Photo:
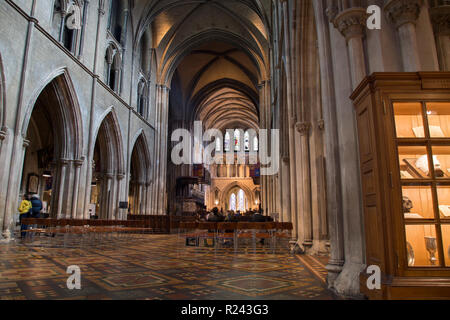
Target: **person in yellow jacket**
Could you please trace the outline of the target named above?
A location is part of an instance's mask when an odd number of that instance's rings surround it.
[[[27,218],[30,217],[30,212],[32,208],[32,204],[30,200],[29,199],[28,195],[24,194],[26,195],[24,195],[19,207],[19,219],[20,223],[21,223],[23,218]],[[27,226],[21,224],[21,233],[21,237],[24,238],[26,233],[23,231],[27,229]]]

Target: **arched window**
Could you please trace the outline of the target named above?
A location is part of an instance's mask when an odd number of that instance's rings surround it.
[[[142,116],[145,118],[147,103],[147,86],[145,80],[142,79],[139,83],[138,88],[137,112]]]
[[[253,140],[253,150],[254,152],[258,152],[259,150],[259,143],[258,138],[256,135]]]
[[[111,0],[110,14],[109,21],[109,29],[111,33],[115,38],[116,40],[120,42],[121,40],[123,28],[123,22],[124,4],[122,0]]]
[[[241,140],[240,135],[240,131],[236,129],[234,132],[234,150],[236,151],[240,151]]]
[[[236,194],[234,193],[232,193],[230,197],[230,210],[235,211],[236,211]]]
[[[244,150],[246,151],[250,151],[250,142],[249,133],[247,130],[244,135]]]
[[[78,28],[83,27],[84,29],[84,25],[82,22],[82,10],[84,11],[79,2],[75,0],[55,0],[53,10],[53,20],[52,25],[54,37],[67,49],[71,52],[75,54],[80,41]],[[68,25],[79,26],[76,28],[69,28]],[[87,6],[85,2],[83,6]]]
[[[117,92],[119,88],[120,75],[121,65],[121,55],[118,49],[111,43],[107,49],[105,57],[105,81],[107,84],[113,91]]]
[[[245,195],[243,190],[241,188],[238,193],[238,206],[237,210],[241,211],[241,212],[245,211]]]
[[[229,152],[230,150],[230,138],[231,140],[229,132],[226,132],[225,135],[224,144],[224,148],[225,152]]]
[[[222,146],[221,139],[218,137],[216,137],[215,141],[216,145],[216,149],[215,147],[216,152],[220,152],[221,150],[221,144]]]

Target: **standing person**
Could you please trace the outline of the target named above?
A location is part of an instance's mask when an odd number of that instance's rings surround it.
[[[30,216],[30,212],[32,208],[32,204],[29,200],[29,196],[25,194],[24,194],[21,202],[19,208],[19,221],[21,225],[21,238],[24,238],[26,233],[23,231],[27,230],[27,226],[21,223],[23,218],[29,218]]]
[[[31,197],[31,206],[32,204],[31,212],[31,216],[34,218],[40,218],[40,214],[43,208],[43,206],[42,202],[39,198],[39,195],[36,194]]]

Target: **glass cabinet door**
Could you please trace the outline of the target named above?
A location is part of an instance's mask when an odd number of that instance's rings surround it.
[[[415,101],[410,102],[393,102],[393,109],[395,127],[399,174],[401,185],[402,206],[405,235],[405,248],[407,265],[411,268],[450,268],[450,103],[445,102]]]

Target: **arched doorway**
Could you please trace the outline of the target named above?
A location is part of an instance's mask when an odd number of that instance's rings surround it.
[[[112,110],[103,120],[99,128],[94,149],[93,164],[93,173],[91,195],[91,205],[95,205],[95,216],[100,219],[114,219],[119,218],[119,199],[121,188],[121,183],[125,176],[123,168],[123,163],[122,140],[118,123],[115,113]]]
[[[148,215],[149,205],[148,201],[150,189],[149,191],[151,177],[150,172],[150,157],[148,149],[148,145],[145,136],[141,133],[137,139],[132,152],[130,167],[129,200],[129,213],[136,215]]]
[[[77,102],[73,97],[73,92],[70,85],[70,80],[67,74],[63,73],[45,86],[37,98],[24,126],[25,145],[27,146],[24,159],[21,184],[20,190],[21,194],[36,194],[40,196],[44,205],[44,211],[52,217],[63,218],[76,218],[77,216],[80,169],[84,161],[80,159],[81,139],[81,119]]]

